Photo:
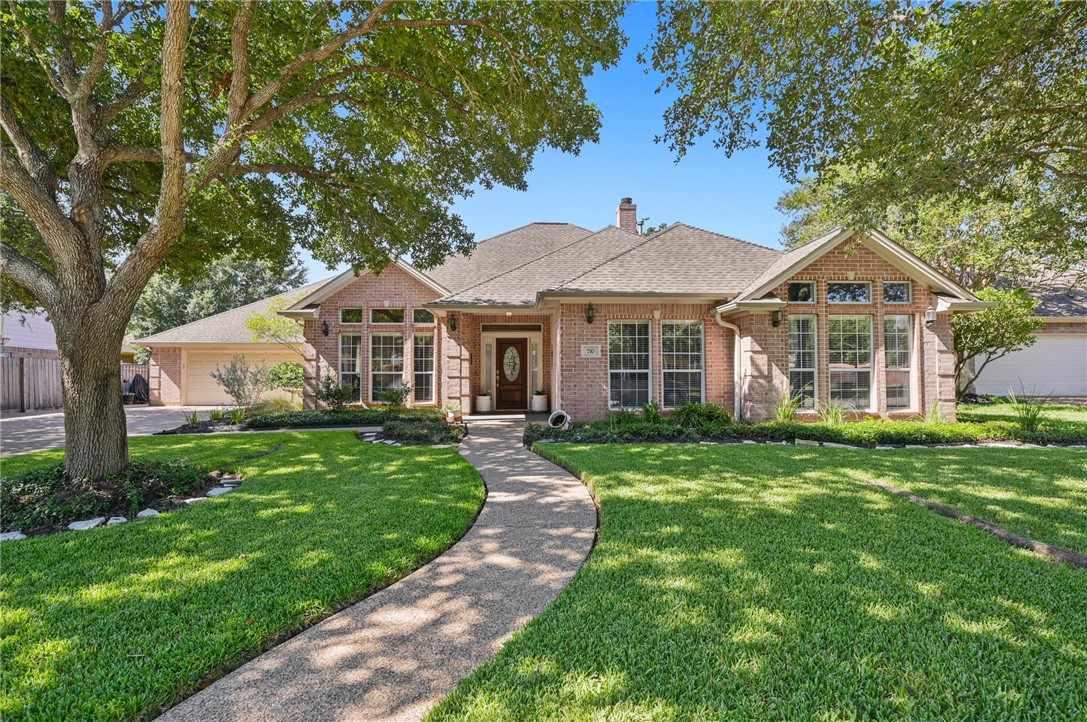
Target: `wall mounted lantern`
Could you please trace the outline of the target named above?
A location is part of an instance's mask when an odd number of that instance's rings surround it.
[[[456,332],[458,328],[458,318],[456,313],[449,313],[448,318],[447,325],[450,331]]]
[[[937,317],[936,310],[931,306],[925,311],[925,323],[926,327],[932,327],[936,323]]]
[[[594,322],[595,318],[595,309],[591,301],[587,306],[585,315],[586,321],[590,325]]]
[[[772,326],[776,328],[780,326],[783,322],[783,312],[780,310],[776,310],[771,313]]]
[[[329,334],[329,326],[327,321],[323,321],[321,327],[321,331],[323,335],[327,337]]]

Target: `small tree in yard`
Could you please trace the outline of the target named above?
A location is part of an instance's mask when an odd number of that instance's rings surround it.
[[[0,271],[4,305],[44,307],[54,325],[61,361],[67,473],[94,480],[128,465],[128,447],[117,360],[133,308],[151,277],[162,271],[192,278],[208,263],[236,251],[285,265],[298,244],[320,261],[378,271],[405,255],[424,268],[472,247],[472,236],[450,206],[477,187],[521,187],[541,146],[572,153],[597,137],[601,112],[588,101],[583,78],[616,62],[626,40],[618,26],[621,3],[507,3],[257,0],[135,2],[118,0],[54,0],[47,3],[6,3],[0,15],[0,120],[4,141],[0,151]]]
[[[984,300],[996,303],[995,307],[971,314],[956,314],[952,319],[955,349],[957,356],[955,371],[958,395],[960,400],[989,363],[1009,354],[1033,345],[1036,341],[1035,332],[1043,326],[1045,322],[1033,315],[1037,302],[1022,289],[1007,290],[985,289],[977,292],[978,296]]]
[[[267,371],[268,386],[272,389],[286,391],[294,395],[301,392],[303,385],[303,367],[301,363],[287,362],[281,362],[270,367]]]
[[[301,298],[300,296],[293,299],[278,299],[271,301],[265,313],[253,313],[244,323],[245,327],[252,333],[253,341],[259,343],[278,343],[301,354],[301,344],[299,340],[302,334],[301,326],[298,321],[281,315],[278,312],[288,307]]]
[[[247,409],[253,407],[260,402],[262,396],[269,386],[269,369],[262,365],[251,367],[246,359],[240,356],[234,356],[224,370],[217,367],[210,375],[231,397],[239,407]]]

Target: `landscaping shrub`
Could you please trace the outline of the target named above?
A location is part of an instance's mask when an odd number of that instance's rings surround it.
[[[322,383],[315,393],[316,399],[333,411],[339,411],[344,409],[347,403],[358,399],[357,390],[351,387],[342,386],[331,377],[325,377]]]
[[[411,385],[395,385],[377,390],[374,394],[374,400],[380,403],[392,406],[403,407],[410,396],[413,389]]]
[[[728,441],[748,440],[769,441],[792,441],[796,439],[863,446],[929,444],[953,444],[1011,440],[1040,444],[1087,444],[1087,428],[1044,427],[1034,431],[1026,431],[1013,422],[993,421],[982,423],[932,423],[870,419],[847,423],[804,423],[775,421],[757,424],[708,422],[699,427],[685,427],[677,423],[674,416],[655,425],[640,419],[637,423],[617,424],[610,416],[602,421],[577,422],[568,430],[551,428],[538,424],[527,424],[524,435],[526,445],[542,440],[594,443],[612,443],[713,440]]]
[[[309,410],[257,415],[249,419],[246,425],[250,428],[270,428],[303,427],[379,425],[391,419],[397,418],[440,421],[444,418],[441,412],[435,409],[412,409],[388,407],[363,409],[347,409],[337,410],[329,409]]]
[[[773,409],[773,414],[775,421],[782,423],[792,423],[803,401],[803,397],[799,394],[782,394]]]
[[[303,367],[301,363],[293,362],[282,362],[269,367],[267,374],[268,388],[295,393],[300,393],[303,386]]]
[[[1037,432],[1042,423],[1048,416],[1048,396],[1043,397],[1017,396],[1013,391],[1010,395],[1010,402],[1016,421],[1022,430],[1026,432]]]
[[[26,472],[17,476],[0,479],[0,506],[3,510],[2,529],[28,531],[44,527],[65,526],[72,521],[100,516],[120,515],[132,516],[152,501],[173,495],[191,496],[209,485],[208,469],[185,460],[159,461],[135,460],[123,471],[106,477],[90,485],[83,479],[68,479],[62,463]]]
[[[712,404],[703,404],[689,403],[681,406],[673,411],[669,417],[670,421],[682,427],[691,428],[701,431],[708,428],[714,428],[732,423],[732,415],[723,407]]]
[[[425,419],[411,419],[395,418],[384,422],[382,429],[382,436],[386,439],[394,440],[404,444],[423,445],[446,444],[458,444],[466,437],[468,432],[466,424],[450,424],[445,422]]]
[[[301,410],[301,403],[285,397],[273,397],[262,401],[252,409],[253,415],[276,413],[282,413]]]
[[[259,403],[261,397],[268,386],[268,369],[263,365],[251,367],[246,359],[241,356],[234,356],[224,370],[217,367],[210,375],[240,407],[249,408]]]

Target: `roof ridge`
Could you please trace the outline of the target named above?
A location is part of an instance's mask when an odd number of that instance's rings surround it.
[[[512,267],[502,272],[479,281],[467,287],[450,292],[449,296],[456,296],[508,274],[526,267],[549,256],[566,249],[580,242],[596,235],[604,230],[593,232],[572,224],[560,224],[563,225],[571,225],[581,230],[585,230],[587,234],[538,257],[529,260],[517,266]],[[526,225],[513,230],[519,230],[528,226]]]
[[[519,226],[496,234],[476,242],[476,245],[482,245],[482,244],[513,233],[527,228],[534,225],[564,225],[573,227],[591,233],[589,230],[568,222],[552,222],[532,221]]]
[[[141,340],[151,339],[166,332],[184,329],[195,324],[201,323],[225,314],[243,310],[274,299],[307,289],[312,286],[322,285],[342,274],[337,274],[322,280],[305,284],[290,290],[264,297],[255,301],[212,314],[177,326],[168,328],[143,337],[142,339],[135,339],[131,342],[139,344]]]
[[[780,254],[786,253],[788,251],[783,251],[732,236],[689,224],[683,221],[677,221],[670,226],[651,237],[662,235],[677,226],[683,225],[689,228],[725,238],[757,248],[761,250],[768,250]]]
[[[582,277],[634,250],[640,248],[650,241],[655,239],[662,234],[658,233],[650,236],[644,236],[641,242],[604,261],[567,280],[562,282],[557,288],[562,288]],[[621,230],[615,226],[608,226],[608,228],[614,228]]]

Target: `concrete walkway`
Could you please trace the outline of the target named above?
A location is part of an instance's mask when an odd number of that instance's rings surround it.
[[[521,446],[523,423],[475,422],[460,452],[480,471],[488,486],[487,500],[473,528],[450,550],[401,581],[305,631],[245,665],[162,715],[160,722],[192,722],[296,720],[347,721],[419,720],[474,668],[491,658],[516,630],[543,611],[571,579],[591,550],[596,528],[596,510],[587,489],[575,478]]]

